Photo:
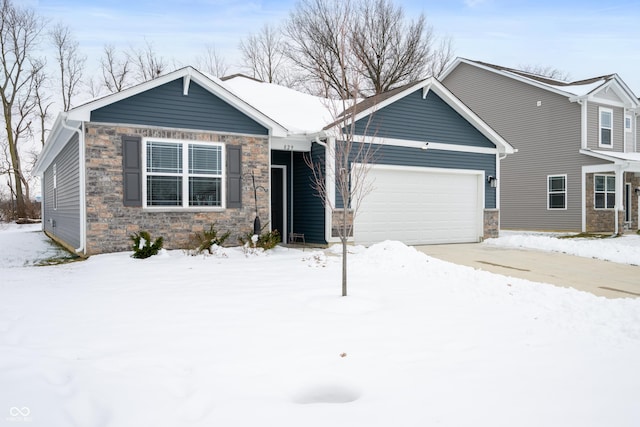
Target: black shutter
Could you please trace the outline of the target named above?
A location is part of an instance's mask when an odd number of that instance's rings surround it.
[[[227,174],[227,208],[240,208],[242,205],[241,171],[241,156],[241,146],[226,146],[227,168],[226,167]]]
[[[142,187],[141,142],[141,137],[135,136],[122,136],[122,143],[123,169],[123,205],[131,207],[142,207]]]

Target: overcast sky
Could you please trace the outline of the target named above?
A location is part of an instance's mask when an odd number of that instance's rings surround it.
[[[636,94],[640,97],[640,1],[572,1],[465,0],[438,1],[396,0],[403,7],[408,18],[424,13],[438,34],[452,37],[456,55],[506,66],[533,65],[551,66],[569,73],[574,80],[617,72]],[[108,43],[124,49],[130,45],[142,46],[146,40],[152,43],[158,53],[166,59],[175,58],[182,64],[192,64],[197,55],[203,53],[206,44],[214,44],[230,65],[238,63],[238,41],[256,31],[266,22],[277,24],[283,21],[294,7],[296,0],[172,0],[14,0],[18,4],[28,4],[53,21],[61,21],[70,26],[83,52],[89,56],[93,72],[103,45]]]

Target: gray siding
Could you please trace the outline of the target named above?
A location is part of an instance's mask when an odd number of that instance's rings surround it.
[[[119,123],[225,132],[256,135],[267,135],[269,130],[194,82],[191,82],[188,96],[183,96],[183,80],[181,78],[93,111],[91,115],[91,121],[106,123]]]
[[[293,174],[294,178],[293,187],[293,194],[295,206],[293,213],[293,232],[300,233],[304,233],[306,242],[324,244],[326,243],[325,234],[325,209],[322,201],[315,190],[312,188],[313,178],[312,172],[305,162],[304,157],[307,153],[294,152]],[[323,161],[325,149],[317,144],[312,145],[311,155],[315,161]]]
[[[595,159],[579,154],[581,146],[581,108],[579,104],[570,102],[566,97],[484,70],[462,63],[443,80],[446,87],[450,90],[519,151],[501,162],[501,227],[508,229],[563,230],[580,230],[582,222],[581,215],[581,166],[600,163]],[[547,175],[567,174],[567,210],[547,210]]]
[[[76,248],[80,246],[80,204],[78,136],[75,132],[72,138],[58,155],[54,161],[44,173],[44,195],[43,200],[45,217],[43,219],[45,230],[70,246]],[[54,203],[54,185],[53,174],[54,164],[56,165],[57,175],[57,195],[58,201],[56,210]]]
[[[372,116],[364,118],[356,122],[355,133],[359,135],[366,135],[378,137],[466,145],[480,147],[494,148],[495,146],[465,119],[461,116],[432,91],[423,100],[422,89],[420,89],[393,103],[374,112]]]
[[[623,152],[624,150],[624,109],[619,107],[613,107],[592,102],[589,102],[587,109],[588,120],[587,125],[587,147],[594,150],[599,150]],[[613,144],[612,148],[603,147],[599,146],[599,106],[613,111],[613,117],[612,140]]]

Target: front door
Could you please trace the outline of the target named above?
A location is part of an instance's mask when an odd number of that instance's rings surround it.
[[[625,217],[625,223],[630,223],[631,221],[631,210],[632,212],[631,205],[632,201],[630,200],[632,199],[631,194],[632,193],[631,188],[631,184],[629,183],[625,183],[624,201]]]
[[[272,166],[271,171],[271,230],[278,230],[282,238],[282,241],[286,241],[286,211],[285,178],[285,166]]]

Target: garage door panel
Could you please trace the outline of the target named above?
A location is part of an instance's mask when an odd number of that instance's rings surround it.
[[[363,201],[355,221],[355,243],[369,244],[385,240],[397,240],[410,244],[474,242],[478,240],[482,205],[479,201],[479,187],[482,181],[480,173],[459,173],[437,170],[393,167],[395,168],[370,167],[367,178],[372,182],[373,190]]]

